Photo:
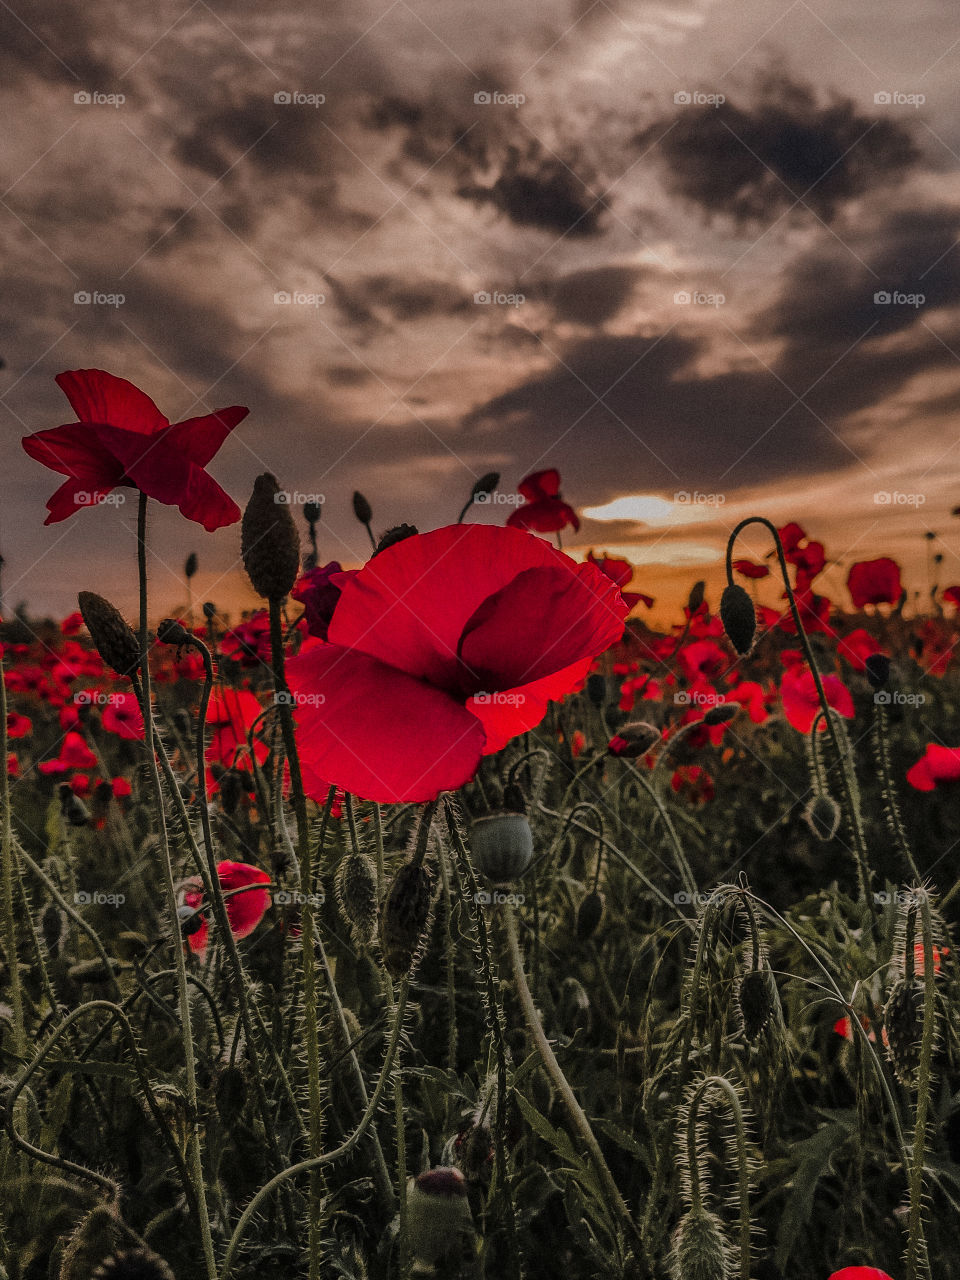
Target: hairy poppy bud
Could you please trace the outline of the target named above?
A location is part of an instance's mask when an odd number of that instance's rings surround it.
[[[217,606],[212,602],[207,601],[202,606],[202,612],[209,623],[217,614]]]
[[[652,749],[662,737],[661,732],[655,725],[646,721],[632,721],[622,726],[611,739],[608,745],[608,754],[627,759],[634,759],[644,755]]]
[[[161,643],[179,647],[190,643],[192,638],[191,633],[177,619],[165,618],[158,624],[156,632],[157,640]]]
[[[480,477],[473,486],[471,493],[471,497],[475,502],[479,497],[491,494],[496,489],[500,479],[500,473],[496,472],[489,472]]]
[[[768,965],[764,964],[761,968],[747,970],[741,978],[737,992],[737,1001],[745,1035],[748,1040],[755,1041],[769,1022],[778,1001],[774,977]]]
[[[405,975],[413,964],[424,937],[432,899],[433,881],[429,871],[420,863],[408,862],[400,868],[387,895],[381,915],[380,930],[385,963],[390,973],[396,977]]]
[[[479,873],[494,883],[505,883],[517,879],[526,871],[533,857],[534,849],[532,832],[528,818],[522,813],[501,812],[482,817],[472,824],[470,838],[473,861]]]
[[[354,513],[358,521],[365,525],[369,525],[373,516],[371,505],[362,493],[355,491],[352,500]]]
[[[473,1236],[473,1223],[468,1201],[466,1180],[460,1170],[453,1167],[440,1167],[430,1170],[409,1181],[407,1195],[408,1229],[410,1247],[419,1261],[431,1264],[456,1249]]]
[[[473,1121],[460,1130],[454,1142],[455,1159],[469,1184],[488,1180],[491,1166],[494,1156],[494,1147],[490,1124],[485,1121]]]
[[[576,918],[575,932],[578,940],[582,942],[587,940],[595,933],[601,922],[604,911],[604,900],[602,895],[598,890],[593,890],[582,899],[579,905]]]
[[[174,1273],[163,1259],[150,1248],[136,1248],[115,1253],[103,1261],[92,1274],[91,1280],[175,1280]]]
[[[247,1084],[246,1073],[241,1066],[226,1064],[217,1076],[214,1093],[217,1111],[226,1124],[231,1124],[238,1120],[244,1108],[247,1096]]]
[[[864,662],[864,671],[871,686],[875,691],[883,688],[889,678],[891,667],[891,660],[886,654],[877,653],[867,656]]]
[[[198,558],[195,552],[191,552],[186,559],[184,567],[184,575],[189,580],[195,575],[198,569]]]
[[[220,801],[224,812],[229,816],[235,813],[241,802],[245,789],[246,784],[240,772],[232,768],[224,771],[218,781]]]
[[[804,810],[804,818],[816,838],[824,842],[831,840],[836,836],[841,818],[841,811],[837,802],[830,796],[824,793],[820,793],[813,796]]]
[[[299,538],[288,504],[277,500],[280,490],[276,479],[271,473],[263,473],[256,478],[252,495],[243,514],[241,529],[241,551],[245,569],[256,592],[270,601],[281,601],[293,587],[300,569],[300,549]]]
[[[888,1056],[901,1083],[909,1088],[916,1083],[916,1076],[920,1063],[925,988],[922,981],[913,978],[909,983],[901,977],[894,983],[884,1009],[883,1020],[886,1037]]]
[[[303,511],[304,517],[310,527],[314,525],[321,519],[322,508],[319,503],[311,502],[304,504]]]
[[[587,990],[576,978],[567,977],[562,982],[558,1012],[558,1017],[565,1034],[572,1036],[578,1031],[589,1032],[592,1022],[591,1002]]]
[[[335,888],[339,907],[358,945],[368,946],[375,936],[379,913],[378,908],[376,875],[369,858],[361,852],[351,852],[342,859],[337,870]]]
[[[414,526],[407,524],[401,524],[390,529],[383,534],[378,541],[372,558],[399,542],[418,534],[418,529]]]
[[[95,646],[103,660],[121,676],[131,676],[140,666],[140,653],[138,640],[132,629],[116,608],[99,594],[83,591],[78,594],[79,609]]]
[[[203,915],[201,911],[187,905],[181,905],[178,909],[177,913],[181,934],[184,938],[192,936],[200,930],[203,924]]]
[[[702,1208],[690,1208],[681,1220],[674,1237],[673,1246],[673,1272],[678,1280],[729,1280],[733,1273],[731,1248],[724,1235],[718,1218]]]
[[[737,653],[743,656],[749,653],[753,645],[756,631],[756,612],[753,602],[745,589],[737,584],[730,583],[725,589],[721,598],[720,611],[721,619],[726,633]]]
[[[735,702],[725,702],[710,708],[703,717],[703,723],[708,726],[716,726],[727,723],[733,719],[741,708],[740,704]]]

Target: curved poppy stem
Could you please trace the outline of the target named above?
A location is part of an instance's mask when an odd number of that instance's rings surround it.
[[[18,957],[15,910],[13,901],[16,857],[13,838],[8,767],[7,706],[2,657],[0,657],[0,721],[2,725],[2,758],[0,762],[2,794],[2,885],[4,948],[10,980],[14,1052],[19,1056],[25,1056],[27,1044],[24,1021],[22,986]]]
[[[875,922],[877,918],[877,910],[870,891],[871,874],[860,814],[855,801],[848,771],[851,766],[838,734],[817,663],[807,634],[802,624],[780,536],[775,526],[765,517],[753,516],[742,520],[729,535],[726,554],[726,571],[728,587],[734,585],[732,561],[735,541],[742,530],[751,524],[761,524],[769,531],[774,541],[786,593],[795,627],[812,675],[826,725],[839,764],[844,794],[851,820],[861,892]]]
[[[146,547],[147,494],[139,492],[137,533],[140,610],[139,622],[141,709],[144,725],[144,741],[153,787],[157,802],[157,821],[168,911],[172,929],[186,1071],[186,1094],[189,1110],[189,1132],[187,1142],[187,1159],[196,1199],[196,1210],[206,1272],[210,1280],[216,1280],[216,1268],[207,1203],[198,1126],[198,1099],[187,971],[179,924],[176,895],[170,847],[165,815],[164,795],[156,759],[149,664]]]
[[[936,1029],[935,1000],[936,967],[933,948],[931,911],[929,895],[921,890],[918,894],[922,928],[922,943],[924,959],[924,987],[923,1014],[914,1137],[909,1175],[909,1198],[908,1243],[906,1257],[906,1280],[915,1280],[919,1277],[929,1277],[930,1269],[922,1220],[924,1159],[931,1088],[931,1072]],[[915,957],[914,944],[911,938],[907,950],[907,965],[911,968]]]

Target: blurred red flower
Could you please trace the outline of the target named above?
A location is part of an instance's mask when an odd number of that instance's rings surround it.
[[[74,731],[68,731],[64,737],[58,758],[39,763],[38,768],[42,774],[53,775],[79,769],[91,769],[97,766],[97,759],[80,734]]]
[[[828,1280],[891,1280],[890,1276],[885,1272],[877,1268],[865,1266],[854,1266],[844,1268],[830,1276]]]
[[[856,671],[865,671],[865,658],[881,652],[881,648],[874,637],[862,628],[858,628],[839,641],[838,652]]]
[[[930,743],[926,746],[924,755],[907,772],[906,777],[909,784],[919,791],[933,791],[939,784],[960,781],[960,747],[956,748],[945,747],[937,743]]]
[[[543,533],[560,531],[569,524],[577,532],[580,527],[580,521],[575,511],[562,498],[559,492],[560,474],[555,468],[532,473],[518,484],[518,491],[526,500],[525,504],[512,513],[507,520],[507,525],[514,528],[530,530]]]
[[[696,803],[703,803],[714,799],[714,785],[712,777],[700,765],[681,765],[674,772],[671,779],[672,790],[678,794],[682,792],[687,798]]]
[[[800,732],[809,733],[821,708],[812,672],[805,666],[793,665],[786,669],[781,680],[781,700],[785,714],[790,724]],[[821,677],[828,704],[846,718],[852,718],[854,714],[854,705],[849,691],[837,675],[829,674]],[[820,732],[825,729],[825,722],[822,718],[819,725]]]
[[[955,585],[945,589],[942,594],[945,602],[954,604],[956,606],[960,606],[960,585]]]
[[[11,739],[16,739],[28,736],[32,733],[32,723],[29,718],[14,712],[8,712],[7,717],[7,736]]]
[[[65,636],[71,636],[77,634],[84,625],[82,615],[78,610],[64,619],[61,623],[61,633]]]
[[[121,692],[115,692],[110,694],[102,715],[102,727],[122,738],[132,740],[143,740],[145,735],[141,710],[134,694]]]
[[[224,688],[214,690],[209,703],[206,720],[207,728],[212,731],[210,741],[205,757],[208,763],[217,762],[228,768],[235,768],[252,771],[247,747],[248,731],[263,709],[255,695],[246,690]],[[254,753],[258,763],[263,763],[268,754],[268,747],[258,738],[254,737]],[[209,769],[207,773],[208,795],[215,789],[215,781]]]
[[[269,613],[265,608],[256,612],[223,635],[220,648],[223,656],[238,662],[242,667],[250,668],[269,663],[271,654]]]
[[[56,377],[79,421],[26,436],[21,443],[31,457],[68,478],[46,503],[49,511],[45,524],[61,521],[83,506],[99,505],[117,486],[132,486],[165,505],[177,505],[184,516],[211,531],[240,520],[240,508],[204,470],[233,428],[246,416],[248,409],[236,406],[171,425],[147,395],[126,380],[97,368],[64,372]]]
[[[641,601],[648,608],[654,604],[654,598],[640,592],[628,592],[624,589],[632,580],[634,573],[634,567],[625,559],[604,556],[600,557],[595,557],[591,549],[587,556],[587,560],[608,577],[620,588],[623,599],[630,611]]]
[[[897,603],[902,593],[899,565],[895,561],[887,557],[881,557],[870,561],[857,562],[850,569],[847,580],[847,584],[855,607],[861,610],[866,604]]]
[[[516,529],[459,524],[404,539],[378,554],[346,582],[329,628],[329,643],[309,641],[288,667],[306,788],[309,796],[322,802],[331,782],[366,799],[388,802],[427,801],[472,779],[481,758],[541,721],[548,703],[581,686],[594,658],[622,636],[627,609],[615,585],[591,564],[577,564],[545,542]]]
[[[749,579],[762,579],[769,575],[771,569],[766,565],[758,564],[748,559],[737,559],[733,561],[733,567],[736,572]]]
[[[266,872],[249,864],[225,861],[218,863],[218,878],[225,895],[234,890],[245,890],[226,897],[226,910],[232,933],[239,939],[246,937],[256,929],[271,904],[270,892],[264,889],[248,889],[247,886],[269,883],[271,878]],[[206,911],[199,917],[200,927],[186,939],[192,951],[202,957],[205,953],[209,935],[208,917],[210,913]],[[202,883],[198,878],[193,878],[183,896],[184,904],[194,909],[202,905],[204,898]]]
[[[343,571],[338,561],[332,561],[325,565],[308,570],[298,579],[291,591],[291,596],[304,606],[308,633],[321,639],[326,640],[328,627],[341,592],[339,575],[357,571]]]

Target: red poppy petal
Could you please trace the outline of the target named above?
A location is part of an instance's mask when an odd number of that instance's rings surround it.
[[[152,434],[168,426],[168,420],[162,415],[152,399],[127,380],[98,369],[83,369],[64,372],[56,376],[56,381],[66,395],[79,420],[85,423],[108,424],[139,434]]]
[[[246,890],[247,885],[269,883],[270,877],[265,871],[249,864],[226,861],[218,864],[218,876],[223,890],[228,894],[231,890],[246,889],[241,893],[236,893],[226,899],[226,909],[232,932],[238,938],[244,938],[255,930],[272,901],[267,890]]]
[[[518,486],[518,492],[530,502],[534,502],[544,498],[557,497],[559,493],[560,479],[560,474],[558,470],[552,468],[532,473],[524,478]]]
[[[331,783],[364,798],[381,802],[428,801],[441,791],[457,789],[473,776],[485,745],[481,722],[448,694],[362,653],[322,644],[288,663],[289,682],[296,701],[297,735],[308,794],[322,804]]]
[[[566,668],[541,679],[510,690],[469,699],[465,705],[482,723],[487,739],[484,754],[491,754],[503,748],[513,737],[535,727],[542,721],[550,701],[558,700],[581,687],[594,661],[593,657],[586,657]]]
[[[85,424],[70,424],[37,432],[22,439],[22,445],[27,454],[47,467],[64,475],[85,479],[93,483],[102,481],[107,489],[112,488],[123,477],[123,469],[117,460],[101,443],[95,434]]]
[[[208,465],[230,433],[250,412],[246,407],[232,406],[210,414],[185,420],[172,426],[168,436],[169,441],[196,465],[202,467]]]
[[[46,504],[49,513],[44,523],[47,525],[64,520],[84,507],[98,505],[103,498],[112,491],[112,485],[101,488],[89,488],[89,482],[72,478],[66,481],[51,495]]]

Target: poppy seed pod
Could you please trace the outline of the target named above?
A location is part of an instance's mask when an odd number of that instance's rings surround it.
[[[271,473],[263,473],[256,478],[253,491],[243,514],[241,529],[241,550],[244,566],[255,591],[267,600],[279,601],[288,595],[296,580],[300,567],[300,550],[299,537],[288,503],[279,501],[280,490],[276,479]]]
[[[418,1260],[431,1264],[460,1247],[473,1236],[473,1222],[469,1206],[466,1181],[460,1170],[453,1167],[437,1167],[423,1173],[408,1182],[407,1201],[409,1244]]]
[[[756,613],[754,604],[746,590],[737,584],[731,583],[725,589],[721,598],[720,613],[725,632],[737,653],[743,656],[749,653],[753,645],[756,631]]]
[[[380,924],[381,941],[386,967],[394,977],[404,976],[410,968],[421,944],[429,916],[432,897],[433,881],[429,871],[421,863],[409,862],[401,867],[394,879],[383,906]]]
[[[303,514],[308,525],[312,526],[319,522],[322,512],[322,506],[318,503],[310,502],[303,505]]]
[[[358,521],[363,524],[367,525],[371,522],[373,513],[369,502],[361,492],[355,491],[353,495],[352,501],[354,513]]]
[[[174,1274],[165,1261],[150,1248],[136,1248],[115,1253],[103,1261],[92,1275],[90,1280],[175,1280]]]
[[[140,662],[139,644],[135,633],[117,609],[108,601],[96,593],[84,591],[78,594],[79,609],[95,646],[103,660],[121,676],[130,676],[139,668]]]
[[[586,692],[592,704],[599,709],[605,705],[607,693],[607,679],[602,673],[593,672],[587,676],[586,687]]]
[[[825,842],[834,838],[839,828],[841,813],[838,803],[830,796],[822,792],[812,797],[804,811],[804,818],[814,835],[821,841]]]
[[[672,1267],[674,1277],[678,1280],[728,1280],[733,1274],[732,1250],[724,1235],[719,1221],[715,1215],[700,1208],[691,1208],[681,1220],[674,1237]]]
[[[76,983],[102,984],[111,981],[124,967],[119,960],[109,958],[109,965],[105,964],[102,959],[96,958],[73,964],[67,971],[68,978]]]
[[[160,643],[178,646],[182,646],[190,643],[192,638],[190,633],[177,619],[165,618],[158,624],[156,634],[157,639]]]
[[[864,661],[864,670],[869,683],[874,690],[882,689],[890,676],[891,664],[890,658],[886,655],[881,653],[876,653],[866,657]]]
[[[414,526],[407,524],[401,524],[390,529],[381,535],[378,541],[372,557],[373,558],[393,545],[418,534],[418,529]]]
[[[482,817],[472,824],[470,838],[473,861],[478,871],[487,879],[494,883],[507,883],[520,877],[530,865],[534,854],[533,836],[528,818],[522,813],[501,812]]]

